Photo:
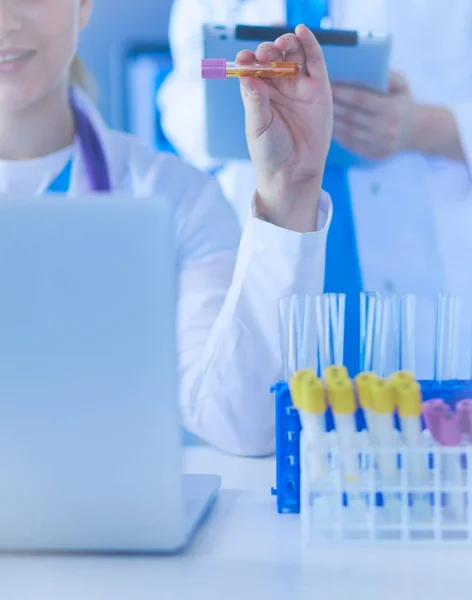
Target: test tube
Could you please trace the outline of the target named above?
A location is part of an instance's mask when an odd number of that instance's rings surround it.
[[[434,368],[434,379],[438,382],[440,382],[458,378],[459,327],[461,318],[462,300],[457,296],[449,294],[439,294],[437,299],[436,322],[435,357]]]
[[[295,77],[299,75],[301,71],[301,65],[295,62],[272,62],[264,64],[259,63],[243,64],[227,61],[223,58],[217,58],[215,59],[203,59],[201,65],[201,75],[203,79],[212,79],[223,80],[229,78],[236,78],[249,76],[259,78],[286,78]]]
[[[346,298],[345,294],[324,294],[316,297],[315,302],[316,326],[316,332],[318,343],[320,375],[324,373],[325,369],[330,366],[342,366],[344,362],[345,311],[346,303]]]
[[[407,372],[414,374],[416,373],[416,296],[412,294],[408,294],[400,297],[400,304],[399,325],[398,329],[399,333],[399,363],[398,367],[400,371]]]
[[[415,373],[415,339],[416,299],[414,295],[383,295],[379,293],[362,293],[360,302],[361,312],[360,318],[361,328],[360,344],[361,372],[374,372],[381,377],[387,377],[399,370]]]
[[[380,342],[382,319],[382,296],[378,293],[373,293],[363,292],[360,296],[360,372],[369,372],[373,371],[378,373],[379,366],[378,361],[378,350],[380,346]]]
[[[397,328],[398,313],[397,306],[398,297],[394,296],[382,296],[381,306],[380,327],[380,341],[376,355],[377,368],[374,370],[382,377],[387,377],[397,369],[396,363],[398,355],[394,355],[398,343]]]
[[[283,365],[284,377],[285,381],[289,381],[293,374],[304,369],[311,369],[318,374],[318,350],[315,320],[315,298],[308,296],[294,296],[279,300],[279,328]]]

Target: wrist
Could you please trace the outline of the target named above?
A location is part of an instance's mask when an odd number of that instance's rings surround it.
[[[448,128],[444,126],[452,120],[452,116],[447,108],[438,106],[414,104],[411,126],[411,133],[407,150],[411,152],[419,153],[429,155],[437,153],[438,138],[441,138],[441,131]]]
[[[405,149],[408,152],[419,153],[423,152],[424,139],[425,133],[428,128],[428,124],[429,120],[427,106],[418,104],[414,104],[412,110],[409,132]]]
[[[321,181],[316,181],[299,186],[291,186],[287,188],[278,187],[275,189],[266,187],[261,184],[257,185],[255,207],[256,217],[269,222],[282,228],[302,233],[308,233],[316,231],[317,227],[319,204],[322,191]]]
[[[444,106],[422,105],[415,105],[409,151],[423,154],[427,156],[438,156],[458,160],[465,160],[465,154],[462,145],[456,121],[452,112],[448,107]]]

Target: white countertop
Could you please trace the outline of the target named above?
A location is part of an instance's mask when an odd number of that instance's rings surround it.
[[[136,558],[0,557],[0,600],[183,600],[188,597],[194,600],[253,600],[344,599],[347,595],[364,600],[469,600],[472,596],[472,550],[464,548],[430,548],[424,549],[333,547],[307,552],[301,549],[298,517],[294,515],[278,515],[270,491],[275,479],[275,459],[252,460],[225,456],[207,447],[196,447],[186,450],[185,465],[188,473],[216,473],[222,475],[223,485],[218,502],[209,518],[186,553],[175,557]]]

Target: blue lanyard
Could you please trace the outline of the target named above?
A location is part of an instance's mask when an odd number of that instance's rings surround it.
[[[71,107],[73,111],[77,130],[77,140],[84,159],[85,169],[90,191],[97,192],[111,192],[111,187],[110,176],[105,154],[104,149],[97,133],[89,117],[77,104],[74,94],[70,93],[70,99]],[[70,160],[62,171],[52,182],[46,192],[65,193],[70,189],[72,166],[72,160]]]
[[[286,0],[286,17],[288,26],[293,27],[301,23],[315,29],[319,28],[323,19],[329,15],[329,0]]]

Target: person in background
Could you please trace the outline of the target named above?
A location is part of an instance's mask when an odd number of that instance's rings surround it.
[[[334,110],[334,138],[348,149],[370,160],[368,166],[350,168],[346,177],[348,194],[329,189],[334,205],[334,218],[328,241],[325,291],[349,292],[353,297],[362,289],[387,293],[417,293],[417,376],[432,377],[434,334],[434,312],[437,292],[448,292],[462,296],[472,305],[472,204],[471,200],[472,132],[472,2],[468,0],[362,0],[174,0],[170,28],[170,40],[175,69],[160,93],[164,130],[184,158],[204,169],[219,169],[218,177],[226,195],[232,202],[243,224],[249,214],[248,191],[254,184],[254,168],[246,161],[217,164],[205,153],[204,97],[199,64],[202,52],[202,24],[207,23],[268,25],[295,24],[299,19],[315,28],[327,16],[335,29],[381,30],[393,33],[394,43],[389,92],[384,96],[338,85],[333,86]],[[193,101],[184,114],[181,109],[189,96]],[[357,348],[354,328],[348,346]],[[464,364],[470,364],[464,347],[460,353]]]
[[[236,454],[265,455],[275,451],[274,409],[269,387],[283,375],[278,330],[278,297],[322,291],[326,238],[331,216],[331,202],[320,186],[332,130],[332,100],[323,54],[314,36],[306,27],[252,52],[240,53],[241,62],[281,60],[283,55],[306,66],[300,75],[289,82],[242,79],[242,93],[246,110],[248,142],[258,182],[251,193],[253,212],[241,236],[237,220],[215,180],[173,156],[154,152],[132,136],[107,128],[89,96],[75,84],[90,85],[84,69],[74,60],[79,34],[91,19],[92,0],[42,0],[33,8],[25,1],[3,3],[0,13],[0,181],[2,194],[34,196],[57,192],[75,196],[91,192],[124,192],[138,196],[159,196],[168,202],[175,228],[178,285],[177,330],[181,409],[184,426],[193,433],[224,450]],[[289,118],[293,110],[299,114],[299,121]]]

